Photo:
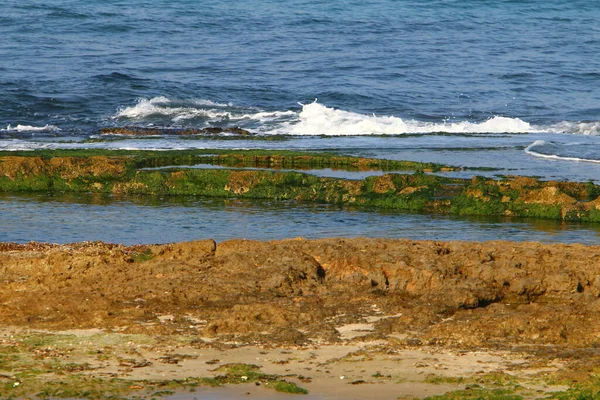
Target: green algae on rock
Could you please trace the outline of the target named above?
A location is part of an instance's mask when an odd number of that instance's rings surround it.
[[[323,153],[304,153],[284,151],[214,151],[156,152],[109,151],[33,152],[23,155],[0,155],[0,192],[34,192],[45,191],[110,193],[116,195],[202,196],[211,197],[268,199],[285,201],[315,202],[372,208],[460,215],[481,215],[538,218],[571,221],[600,222],[600,188],[592,183],[541,181],[533,178],[512,176],[496,179],[477,177],[470,179],[452,178],[431,174],[435,172],[456,170],[456,168],[432,164],[341,156]],[[332,168],[351,171],[377,170],[396,172],[355,180],[321,177],[300,172],[304,169],[317,169]],[[184,168],[199,164],[225,166],[230,168],[206,169]],[[411,173],[397,173],[403,170]]]

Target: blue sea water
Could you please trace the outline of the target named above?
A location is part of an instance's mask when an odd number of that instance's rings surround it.
[[[369,1],[334,0],[322,3],[297,0],[168,1],[152,0],[103,1],[45,0],[4,0],[0,6],[0,126],[58,127],[62,134],[89,134],[106,125],[147,124],[198,126],[234,122],[258,131],[306,134],[382,133],[430,132],[451,124],[464,124],[453,131],[544,131],[573,133],[598,133],[600,117],[600,23],[600,3],[562,0],[438,1],[379,0]],[[323,121],[309,121],[302,128],[282,127],[282,122],[296,123],[303,108],[297,103],[310,104],[316,98],[321,106],[306,117],[322,117]],[[355,126],[371,115],[397,118],[395,126],[376,119],[370,126]],[[465,126],[466,121],[476,125],[496,117],[511,118],[482,126]],[[325,107],[356,114],[329,116]],[[333,127],[341,119],[348,123],[336,131]],[[398,118],[410,125],[402,130]]]
[[[0,242],[9,241],[23,243],[31,241],[65,243],[97,240],[128,245],[177,242],[211,238],[219,242],[234,238],[243,238],[257,240],[275,240],[300,237],[311,239],[331,237],[367,237],[400,238],[419,240],[446,240],[479,241],[499,240],[594,244],[600,243],[600,227],[596,224],[568,223],[555,221],[497,218],[460,217],[407,213],[394,211],[345,208],[330,205],[286,203],[269,201],[195,198],[157,198],[150,196],[136,196],[121,198],[95,194],[0,194]]]
[[[325,150],[363,156],[438,162],[469,167],[495,167],[496,171],[476,173],[534,175],[545,179],[600,180],[600,2],[555,0],[372,0],[368,1],[244,0],[217,1],[115,0],[3,0],[0,6],[0,150],[47,148],[277,148]],[[241,127],[263,136],[282,135],[283,141],[217,140],[200,137],[129,138],[99,134],[99,129],[122,126],[197,127]]]

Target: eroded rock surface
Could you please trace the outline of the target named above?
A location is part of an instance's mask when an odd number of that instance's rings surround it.
[[[336,239],[310,240],[298,239],[271,242],[235,240],[217,244],[211,240],[175,244],[131,247],[100,243],[61,245],[30,244],[22,245],[5,243],[0,246],[0,261],[3,283],[0,293],[0,319],[7,325],[54,329],[89,328],[121,328],[128,332],[165,333],[183,332],[196,334],[200,337],[234,337],[240,341],[280,344],[341,342],[340,327],[355,324],[371,324],[360,336],[379,337],[396,337],[410,342],[462,348],[505,348],[518,345],[558,345],[576,348],[592,347],[600,344],[600,246],[498,242],[478,243],[367,239]]]

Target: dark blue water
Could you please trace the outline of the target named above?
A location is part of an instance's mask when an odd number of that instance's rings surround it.
[[[69,0],[3,0],[0,12],[0,149],[87,146],[78,142],[97,134],[100,128],[129,125],[178,127],[239,126],[260,134],[290,135],[289,147],[317,149],[324,147],[349,153],[382,148],[418,149],[422,153],[445,144],[450,152],[429,154],[428,161],[474,164],[487,157],[478,142],[463,134],[498,133],[507,157],[518,173],[553,178],[577,160],[600,161],[599,141],[591,139],[579,150],[575,136],[596,136],[600,131],[600,3],[562,0],[496,1],[439,0],[426,2],[393,0],[312,2],[299,0],[257,1],[225,1],[93,0],[85,2]],[[159,143],[121,142],[120,148],[158,148],[215,147],[200,139],[177,144],[168,138]],[[358,149],[346,136],[394,135],[394,142],[379,136]],[[335,146],[306,138],[315,135],[336,136]],[[442,131],[458,137],[449,144],[429,134]],[[569,173],[574,179],[587,180],[591,172],[584,165],[581,175]],[[455,147],[479,149],[464,156],[453,151]],[[530,160],[536,157],[550,168],[532,168]],[[428,134],[427,140],[414,141],[407,133]],[[504,133],[534,135],[521,140]]]
[[[237,0],[227,1],[92,0],[84,2],[71,0],[4,0],[0,6],[0,125],[56,126],[64,131],[87,132],[112,123],[118,108],[133,106],[138,99],[163,96],[174,101],[189,102],[200,99],[244,108],[270,111],[299,110],[298,102],[311,103],[316,97],[322,105],[358,113],[384,115],[425,122],[463,121],[480,122],[495,116],[506,116],[549,127],[559,122],[600,121],[600,56],[600,3],[586,1],[542,0],[516,1],[406,1],[396,0],[350,1]],[[204,121],[198,117],[182,123],[194,126]]]

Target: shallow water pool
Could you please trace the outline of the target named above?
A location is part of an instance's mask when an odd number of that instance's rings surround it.
[[[600,226],[595,224],[575,224],[551,221],[497,218],[472,218],[417,214],[394,211],[369,211],[337,206],[274,202],[270,201],[193,198],[163,198],[147,196],[117,198],[105,195],[89,194],[31,194],[27,195],[0,195],[0,241],[26,242],[33,241],[60,243],[83,241],[100,241],[129,244],[143,244],[177,242],[211,238],[220,241],[236,238],[267,240],[301,237],[313,239],[327,237],[379,237],[436,240],[460,240],[473,241],[504,240],[600,244]]]

